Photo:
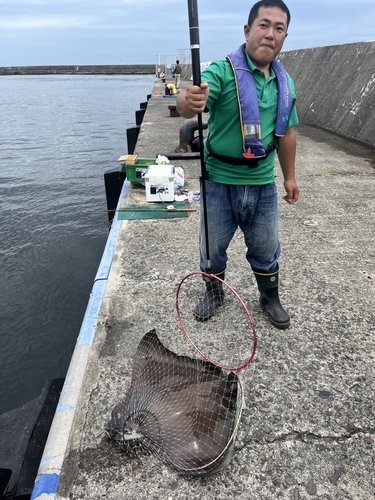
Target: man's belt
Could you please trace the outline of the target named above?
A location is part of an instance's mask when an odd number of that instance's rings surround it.
[[[209,136],[206,141],[207,147],[208,152],[209,152],[208,156],[212,156],[222,162],[232,165],[236,165],[240,166],[242,165],[246,165],[250,168],[254,168],[258,166],[258,162],[268,157],[274,150],[278,151],[279,147],[279,137],[275,137],[275,138],[268,146],[265,150],[265,156],[260,158],[244,158],[246,157],[239,158],[229,157],[231,156],[220,155],[213,152],[210,145]]]

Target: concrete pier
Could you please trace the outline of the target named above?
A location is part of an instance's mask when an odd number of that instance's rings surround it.
[[[99,271],[37,478],[33,499],[202,499],[305,499],[310,498],[367,500],[375,496],[374,466],[375,462],[375,243],[375,171],[374,150],[315,128],[303,125],[298,127],[297,176],[302,197],[294,207],[283,202],[282,174],[278,165],[276,180],[280,195],[280,236],[282,248],[280,295],[291,317],[291,327],[283,332],[272,327],[259,308],[256,284],[245,258],[245,249],[241,233],[236,234],[230,248],[226,279],[239,293],[252,313],[259,340],[256,361],[245,375],[246,407],[242,417],[233,460],[222,473],[202,479],[179,477],[157,458],[150,455],[138,460],[126,455],[120,447],[109,441],[103,431],[113,408],[124,394],[132,372],[132,359],[141,337],[153,327],[167,346],[176,342],[179,334],[175,321],[174,300],[178,283],[188,273],[198,269],[198,211],[180,219],[120,220],[117,212]],[[173,152],[179,143],[179,128],[186,121],[181,117],[171,117],[168,108],[174,98],[163,98],[164,84],[156,80],[142,124],[135,153],[144,158],[153,158],[158,154]],[[179,160],[175,164],[184,167],[186,190],[199,191],[200,160]],[[131,188],[125,182],[120,203],[146,204],[144,187]]]

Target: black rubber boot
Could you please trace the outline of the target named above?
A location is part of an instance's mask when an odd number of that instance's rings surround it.
[[[275,271],[269,272],[258,271],[253,268],[254,275],[255,275],[260,293],[260,305],[262,309],[268,316],[274,326],[280,329],[285,329],[289,327],[290,323],[290,318],[287,312],[283,308],[280,303],[278,292],[278,281],[279,267]]]
[[[213,278],[203,277],[203,278],[206,283],[206,293],[204,297],[199,301],[194,310],[194,315],[197,321],[207,321],[214,314],[215,310],[223,304],[224,298],[224,291],[221,282]],[[220,279],[224,280],[225,271],[216,274]]]

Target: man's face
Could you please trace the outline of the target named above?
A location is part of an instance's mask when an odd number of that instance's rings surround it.
[[[250,27],[245,25],[244,30],[246,41],[246,50],[256,66],[261,70],[267,68],[271,62],[275,59],[281,50],[287,34],[287,14],[278,8],[269,8],[261,7],[256,18]]]

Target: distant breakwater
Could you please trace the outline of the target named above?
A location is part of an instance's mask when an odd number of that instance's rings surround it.
[[[373,61],[375,49],[375,41],[339,45],[289,51],[280,54],[279,58],[295,82],[297,95],[297,105],[300,121],[358,141],[375,148],[375,74]],[[156,68],[154,64],[144,65],[61,66],[0,67],[0,75],[85,74],[155,74]],[[192,69],[190,64],[184,64],[182,68],[182,79],[191,81]]]
[[[155,64],[145,64],[143,65],[72,65],[50,66],[26,66],[4,67],[0,67],[0,75],[57,75],[59,74],[80,75],[138,75],[155,74]]]

